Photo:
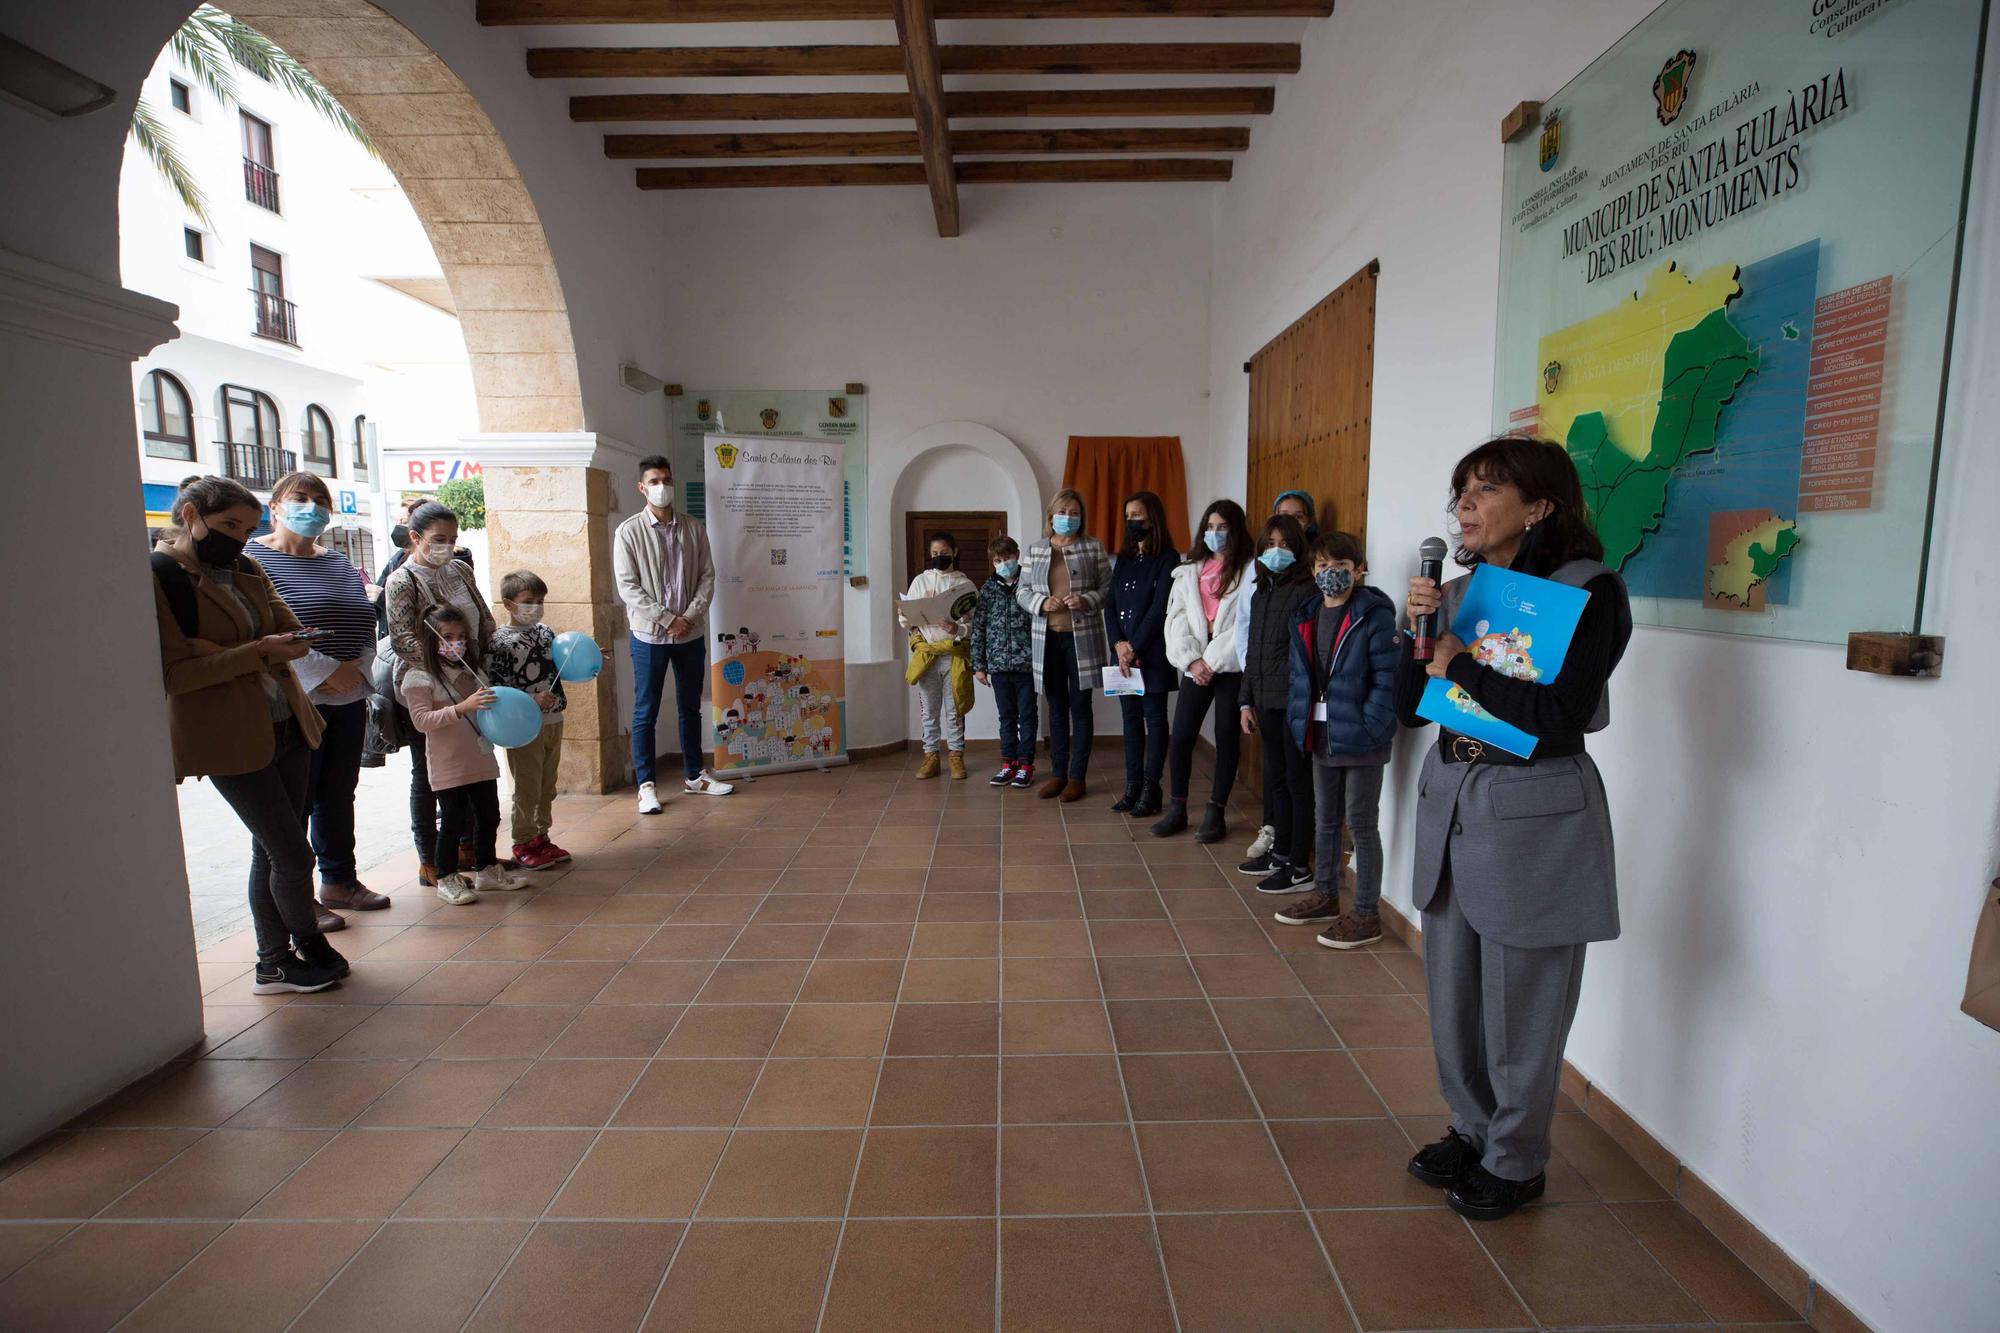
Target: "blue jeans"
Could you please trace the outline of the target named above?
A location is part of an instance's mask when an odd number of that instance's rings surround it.
[[[1128,787],[1160,782],[1165,766],[1168,741],[1167,691],[1149,691],[1141,696],[1121,696],[1119,700],[1122,719],[1126,781]]]
[[[635,681],[635,704],[631,738],[636,783],[655,782],[656,728],[662,691],[669,664],[674,673],[679,739],[685,775],[690,781],[704,772],[701,730],[701,700],[706,661],[706,643],[700,637],[683,644],[654,645],[632,638],[630,645]]]
[[[1081,781],[1085,778],[1094,739],[1093,694],[1079,683],[1074,632],[1049,631],[1045,634],[1043,688],[1050,703],[1049,745],[1051,758],[1051,776]]]
[[[332,886],[356,883],[355,842],[355,797],[366,730],[367,703],[363,701],[344,705],[319,705],[325,726],[320,746],[311,752],[308,786],[308,828],[321,882]]]
[[[1027,670],[990,672],[989,676],[997,710],[1000,752],[1004,763],[1033,764],[1039,721],[1039,706],[1034,688],[1032,672]]]

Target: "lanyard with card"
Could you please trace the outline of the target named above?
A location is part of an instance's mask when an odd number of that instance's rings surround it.
[[[1324,723],[1328,719],[1326,693],[1330,683],[1333,665],[1337,658],[1339,649],[1351,626],[1352,615],[1351,611],[1343,614],[1342,621],[1336,632],[1332,649],[1328,656],[1327,673],[1321,683],[1315,699],[1311,720]]]

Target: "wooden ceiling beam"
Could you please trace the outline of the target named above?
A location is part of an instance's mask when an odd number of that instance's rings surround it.
[[[939,237],[950,238],[960,235],[959,207],[944,96],[941,63],[932,0],[894,0],[895,22],[916,125],[916,136],[932,201]]]
[[[787,22],[877,20],[891,17],[892,0],[478,0],[477,21],[488,26],[648,23]],[[938,0],[934,7],[936,19],[1008,19],[1206,17],[1326,17],[1332,13],[1333,0]]]
[[[922,155],[918,134],[910,131],[808,132],[767,133],[706,133],[605,136],[606,157],[618,160],[757,158],[817,158],[912,157]],[[1168,152],[1240,152],[1247,149],[1250,135],[1247,127],[1154,127],[952,131],[949,149],[954,156]]]
[[[774,164],[639,168],[636,173],[639,188],[647,190],[668,190],[925,184],[927,177],[922,163],[856,163]],[[1066,183],[1218,182],[1230,179],[1233,163],[1226,159],[1164,158],[1160,159],[1105,159],[974,161],[956,164],[957,179],[964,184]]]
[[[574,121],[596,123],[798,120],[912,120],[912,103],[904,92],[818,92],[814,93],[636,94],[572,97],[569,110]],[[946,115],[954,118],[1130,116],[1160,117],[1270,114],[1274,107],[1275,90],[1268,86],[1136,89],[1018,89],[945,92]]]
[[[903,51],[895,45],[758,46],[754,47],[607,47],[531,48],[526,55],[530,75],[545,78],[642,78],[890,75],[904,73]],[[1113,43],[944,46],[936,49],[941,73],[1096,74],[1290,74],[1301,68],[1300,46],[1295,43],[1214,43]]]

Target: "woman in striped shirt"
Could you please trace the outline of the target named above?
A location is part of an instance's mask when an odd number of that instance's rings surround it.
[[[326,632],[293,668],[326,723],[321,746],[312,753],[308,791],[308,828],[319,871],[318,899],[322,931],[343,928],[342,918],[329,909],[373,910],[388,907],[390,899],[359,884],[355,859],[354,809],[376,645],[376,618],[362,574],[343,553],[320,546],[315,540],[331,522],[332,499],[325,481],[310,472],[296,471],[281,478],[271,490],[272,531],[248,543],[244,552],[256,560],[302,625]]]

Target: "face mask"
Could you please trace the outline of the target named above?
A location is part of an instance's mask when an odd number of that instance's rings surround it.
[[[950,569],[956,558],[949,554],[934,554],[929,557],[929,567],[934,570],[944,571]]]
[[[544,603],[510,603],[513,615],[521,624],[532,625],[540,623],[544,614]]]
[[[225,568],[234,565],[244,548],[245,542],[204,524],[205,532],[193,538],[193,549],[201,563],[212,567]]]
[[[1227,529],[1218,530],[1210,529],[1205,532],[1203,539],[1207,549],[1213,553],[1219,553],[1228,545],[1229,535]]]
[[[413,558],[428,567],[440,568],[451,561],[454,549],[450,543],[440,542],[429,542],[418,539],[413,539],[411,550]]]
[[[1346,593],[1353,587],[1354,575],[1351,570],[1339,568],[1326,568],[1315,573],[1315,583],[1322,594],[1328,597],[1337,597]]]
[[[392,527],[390,536],[393,547],[398,550],[407,550],[410,540],[409,530],[406,524],[398,523]]]
[[[1057,535],[1068,536],[1074,535],[1080,530],[1082,522],[1080,516],[1068,514],[1057,514],[1052,517],[1051,524],[1053,532]]]
[[[324,507],[312,502],[290,502],[283,505],[278,516],[280,523],[293,532],[309,539],[319,536],[330,524],[331,515]]]
[[[1259,561],[1267,569],[1274,573],[1280,573],[1295,563],[1296,557],[1287,547],[1268,548],[1258,557]]]
[[[462,641],[453,641],[447,640],[440,642],[439,647],[440,656],[452,662],[460,662],[464,659],[466,644]]]
[[[1018,561],[1011,560],[1002,562],[994,566],[995,572],[998,576],[1004,579],[1012,579],[1018,575],[1020,566]]]
[[[1128,541],[1135,544],[1145,539],[1150,531],[1150,525],[1144,521],[1127,519],[1125,523],[1125,533]]]
[[[653,507],[663,510],[671,508],[674,502],[675,494],[674,487],[667,483],[656,483],[646,488],[646,498]]]

